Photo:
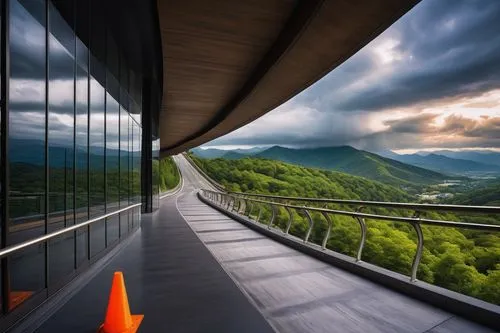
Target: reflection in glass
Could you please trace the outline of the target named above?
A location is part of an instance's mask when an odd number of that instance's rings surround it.
[[[119,170],[120,166],[119,159],[119,130],[120,132],[119,106],[118,102],[107,92],[106,105],[106,171],[107,175],[106,180],[106,194],[107,212],[110,212],[119,208],[119,187],[120,183],[119,176]]]
[[[120,109],[120,207],[123,208],[129,206],[129,116],[127,110],[122,106]],[[120,219],[120,237],[128,233],[128,218],[129,214],[126,212],[121,214]],[[124,101],[126,95],[122,94],[121,100]]]
[[[101,64],[91,56],[90,61],[91,76],[90,77],[90,105],[89,146],[89,164],[90,168],[89,173],[89,205],[90,217],[97,217],[105,214],[105,206],[106,202],[105,193],[105,98],[105,90],[100,82],[104,82],[105,72]],[[91,257],[105,249],[105,220],[90,225],[90,239]]]
[[[134,183],[133,190],[134,188],[133,197],[134,203],[141,203],[141,141],[141,127],[134,120],[133,145],[134,149],[133,156],[133,167]],[[135,228],[139,225],[140,215],[140,207],[134,209],[135,212],[132,227]]]
[[[10,194],[9,206],[10,214],[8,244],[18,243],[42,235],[45,230],[45,46],[45,0],[11,0],[10,5],[10,70],[11,74],[9,92],[10,103],[9,116],[9,137]],[[45,286],[44,271],[45,264],[44,245],[31,247],[10,257],[10,309],[15,307]]]
[[[105,231],[105,220],[101,220],[90,225],[90,232],[91,240],[90,238],[91,259],[104,250],[106,246]]]
[[[88,120],[89,122],[88,112],[89,104],[88,99],[89,95],[88,78],[88,49],[78,38],[76,41],[76,60],[77,64],[76,73],[76,83],[75,98],[76,102],[75,137],[75,147],[76,151],[75,156],[75,221],[78,223],[88,220],[88,197],[89,193],[88,166],[89,160],[88,151]],[[77,229],[76,236],[76,264],[77,268],[87,261],[88,257],[88,227]]]
[[[159,186],[160,178],[160,169],[159,171],[160,163],[159,155],[160,143],[160,138],[152,141],[152,206],[153,210],[159,209],[159,198],[160,190]]]
[[[135,178],[133,172],[134,166],[134,162],[133,158],[134,154],[134,144],[133,140],[134,126],[135,123],[131,117],[129,117],[129,132],[128,130],[129,138],[128,136],[129,143],[129,150],[128,154],[129,164],[129,204],[135,203],[134,196],[134,184]],[[129,210],[128,229],[129,233],[132,229],[134,215],[132,210]]]
[[[105,91],[103,87],[96,78],[95,74],[102,72],[102,66],[96,61],[91,59],[90,95],[90,116],[89,139],[89,150],[90,168],[89,177],[90,199],[90,217],[100,216],[105,213],[104,177],[105,165],[104,155],[105,151],[105,135],[104,131],[105,125]]]
[[[119,133],[120,129],[119,108],[119,104],[113,96],[119,96],[119,89],[118,82],[108,73],[107,85],[108,91],[113,92],[106,95],[106,211],[111,212],[119,209],[119,197],[120,175],[119,171],[120,166],[119,159]],[[106,237],[106,246],[113,243],[118,240],[119,234],[119,216],[114,216],[106,220]]]
[[[74,148],[74,118],[75,114],[74,103],[75,66],[74,51],[75,43],[73,30],[61,16],[52,3],[49,3],[49,24],[48,67],[49,78],[48,87],[48,166],[49,210],[47,231],[51,232],[65,227],[74,224],[74,216],[73,203],[74,195],[73,176]],[[74,244],[73,233],[69,233],[53,239],[49,243],[49,284],[52,285],[73,271],[74,267]],[[67,6],[72,2],[66,0]]]
[[[76,148],[75,179],[76,189],[75,187],[76,203],[76,222],[85,222],[88,218],[88,137],[88,109],[89,105],[88,100],[88,51],[86,47],[81,41],[77,39],[77,56],[76,83],[76,97],[75,142]]]
[[[3,210],[4,212],[3,193],[2,195],[3,187],[0,179],[0,235],[3,231]],[[0,316],[3,315],[3,303],[2,305],[3,297],[3,290],[0,290]],[[1,31],[3,15],[3,9],[0,9],[0,37],[2,32]],[[1,125],[3,117],[3,113],[4,111],[0,103],[0,129],[2,128]],[[3,81],[2,82],[3,75],[1,68],[0,70],[0,88]],[[0,285],[3,285],[2,280],[2,272],[0,266]],[[0,165],[2,165],[2,150],[0,146]],[[0,142],[3,142],[2,139],[3,134],[1,129],[0,131]],[[0,65],[2,61],[2,52],[0,52]],[[0,246],[3,246],[2,241],[4,240],[0,240]]]

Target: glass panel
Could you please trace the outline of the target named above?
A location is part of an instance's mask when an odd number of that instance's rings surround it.
[[[128,153],[129,161],[129,203],[131,204],[135,202],[133,198],[134,198],[134,183],[135,179],[133,171],[133,162],[134,164],[133,157],[133,133],[134,129],[133,125],[135,124],[132,118],[129,115],[129,155]],[[129,211],[128,228],[128,232],[130,232],[132,228],[133,219],[133,215],[132,210]]]
[[[104,177],[104,169],[105,135],[104,131],[105,111],[105,91],[103,87],[95,77],[102,73],[102,66],[91,56],[90,98],[90,114],[89,143],[90,175],[89,179],[90,187],[90,217],[95,217],[105,214]]]
[[[3,213],[4,209],[3,196],[2,194],[3,188],[1,180],[0,181],[0,233],[1,235],[4,229]],[[4,315],[3,314],[3,302],[2,304],[3,296],[3,288],[0,288],[0,303],[0,316]],[[1,28],[4,14],[2,9],[0,9],[0,37],[2,33]],[[0,106],[0,128],[1,126],[3,115],[4,110]],[[0,266],[0,286],[3,285],[2,280],[2,272]],[[2,82],[3,74],[0,68],[0,88]],[[2,151],[0,147],[0,166],[2,162]],[[3,138],[3,134],[0,129],[0,142],[2,142]],[[0,52],[0,65],[2,62],[2,52]],[[0,247],[4,246],[1,239],[0,241]],[[0,103],[1,106],[4,103]],[[4,172],[1,169],[0,171]],[[0,146],[1,148],[1,143]]]
[[[75,122],[76,126],[75,130],[76,132],[75,142],[76,146],[76,160],[75,167],[76,187],[75,191],[76,197],[76,222],[83,222],[88,220],[88,155],[88,105],[88,88],[88,51],[86,47],[81,41],[77,40],[77,62],[78,64],[76,72],[76,118]]]
[[[123,208],[129,206],[129,116],[127,110],[122,106],[120,109],[120,207]],[[120,214],[120,237],[128,234],[128,212]],[[121,100],[125,100],[126,95],[122,94]]]
[[[48,157],[49,177],[49,216],[47,228],[49,232],[74,224],[74,211],[73,207],[74,191],[73,180],[74,172],[74,157],[75,85],[75,64],[74,53],[75,43],[73,30],[61,16],[52,3],[49,3],[49,40],[48,67],[49,71],[48,100],[48,139],[49,153]],[[74,234],[70,233],[49,241],[49,274],[50,284],[56,282],[73,271],[74,267]],[[67,5],[71,5],[70,1],[65,0]]]
[[[141,129],[139,125],[133,120],[133,125],[134,129],[133,134],[133,170],[134,179],[133,184],[133,203],[141,203],[141,141]],[[133,228],[137,227],[139,222],[140,214],[135,213],[133,221]],[[140,208],[136,209],[140,212]]]
[[[90,168],[89,175],[89,181],[90,201],[89,203],[90,217],[94,217],[104,215],[105,211],[105,179],[104,175],[105,169],[105,89],[99,82],[104,82],[105,72],[101,64],[91,56],[90,59],[90,106],[89,147],[89,164]],[[91,256],[93,256],[101,251],[105,248],[105,220],[90,225],[90,240]]]
[[[90,245],[91,249],[91,257],[93,257],[100,252],[105,249],[106,242],[105,241],[105,220],[101,220],[90,225],[90,233],[91,237],[90,241],[91,241]]]
[[[108,85],[108,91],[116,92],[113,94],[107,93],[106,102],[106,171],[107,175],[106,180],[106,211],[109,212],[119,209],[119,197],[120,175],[119,171],[120,165],[119,143],[120,125],[119,104],[112,96],[119,96],[119,87],[118,83],[113,76],[108,73],[107,87]],[[114,243],[119,237],[119,216],[114,216],[106,220],[107,226],[107,234],[106,244],[107,246]]]
[[[107,212],[110,212],[119,208],[119,187],[120,183],[119,176],[119,169],[120,165],[119,160],[119,133],[120,129],[119,106],[118,102],[107,92],[106,105],[106,171],[107,175],[106,180],[106,192]]]
[[[88,228],[84,227],[77,230],[76,243],[76,263],[77,267],[79,267],[85,263],[88,259]]]
[[[73,208],[73,171],[74,149],[74,79],[75,75],[73,51],[66,48],[54,35],[64,36],[67,45],[75,45],[70,40],[71,29],[50,2],[49,7],[50,20],[49,27],[49,66],[48,107],[49,111],[48,128],[49,160],[49,212],[48,231],[50,232],[74,223]],[[54,29],[60,29],[58,34],[53,33]]]
[[[108,246],[114,244],[119,238],[119,215],[117,215],[111,217],[107,219],[107,241],[106,246]]]
[[[88,133],[89,111],[88,113],[89,104],[88,99],[89,95],[88,64],[88,48],[77,38],[76,43],[77,70],[76,68],[76,93],[75,146],[76,151],[75,158],[75,193],[76,199],[75,216],[76,224],[88,220],[88,197],[89,193],[88,188],[89,184],[88,175],[89,152],[88,145],[88,141],[89,137]],[[82,228],[77,230],[76,243],[76,261],[77,267],[83,264],[88,258],[88,241],[87,228]]]
[[[10,5],[10,69],[11,73],[9,93],[10,103],[9,115],[10,193],[9,209],[10,213],[8,241],[11,245],[44,234],[45,230],[45,81],[45,2],[41,0],[11,0]],[[10,265],[11,270],[10,275],[11,286],[10,295],[12,309],[34,293],[45,287],[45,266],[44,245],[30,248],[11,256]]]
[[[159,198],[160,190],[159,186],[160,180],[160,169],[159,171],[160,163],[159,156],[160,142],[159,138],[152,141],[152,206],[153,210],[159,209]]]

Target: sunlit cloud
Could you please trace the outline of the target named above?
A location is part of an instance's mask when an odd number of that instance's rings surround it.
[[[210,143],[206,146],[260,146],[264,145],[313,146],[351,145],[358,148],[376,151],[390,149],[395,150],[448,148],[453,149],[500,149],[500,60],[500,2],[493,0],[483,0],[480,7],[474,1],[460,0],[444,0],[438,1],[424,0],[392,26],[353,56],[319,81],[287,103],[248,125]]]

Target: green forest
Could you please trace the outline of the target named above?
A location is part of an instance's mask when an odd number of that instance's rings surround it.
[[[180,176],[175,163],[171,157],[167,157],[159,160],[159,184],[160,192],[163,192],[172,189],[176,187],[180,180]]]
[[[335,171],[321,170],[265,159],[248,157],[234,160],[220,158],[212,159],[204,159],[191,155],[192,159],[213,179],[223,185],[230,191],[236,191],[287,196],[381,201],[412,202],[415,198],[399,188],[376,181]],[[424,255],[418,271],[418,279],[496,304],[500,304],[500,234],[429,226],[423,226],[424,240]],[[363,253],[362,260],[403,274],[410,275],[412,261],[416,250],[416,233],[410,225],[403,223],[367,220],[368,232],[367,240]],[[360,235],[359,226],[352,217],[332,215],[333,227],[327,248],[351,256],[355,256],[359,242]],[[448,213],[424,212],[421,217],[436,219],[500,224],[500,216],[466,216]],[[311,214],[314,221],[314,228],[310,240],[320,245],[327,227],[326,222],[320,214]],[[298,212],[294,212],[294,222],[289,232],[293,235],[303,238],[308,226],[304,215]],[[367,212],[388,215],[411,216],[414,212],[392,209],[377,208],[363,210]],[[279,210],[275,223],[277,227],[284,228],[289,217],[284,210]],[[482,193],[487,202],[479,202],[477,195],[474,204],[481,205],[496,201],[490,195]],[[269,207],[263,207],[262,221],[268,221],[271,214]],[[330,203],[327,207],[348,210],[354,208]],[[467,202],[462,196],[459,200]]]

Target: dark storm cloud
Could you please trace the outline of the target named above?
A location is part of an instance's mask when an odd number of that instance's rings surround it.
[[[11,58],[16,60],[12,62],[11,71],[11,77],[16,79],[33,80],[45,80],[45,54],[46,48],[45,37],[45,27],[41,24],[44,20],[42,16],[37,17],[36,14],[44,13],[45,9],[39,6],[39,2],[34,2],[25,1],[23,5],[17,4],[13,5],[11,15],[16,19],[12,19],[12,23],[10,35],[10,46]],[[53,15],[50,26],[49,45],[49,80],[72,80],[74,76],[73,58],[68,50],[74,47],[74,41],[67,37],[69,28],[59,21],[63,20],[57,16]],[[31,12],[29,14],[23,6],[27,6]],[[62,45],[60,41],[65,41],[66,48]],[[36,15],[34,20],[32,15]]]
[[[500,141],[496,120],[480,121],[463,117],[459,113],[435,124],[440,107],[457,101],[464,98],[477,98],[474,103],[463,107],[490,108],[498,107],[498,101],[478,98],[488,91],[500,88],[500,0],[424,0],[373,41],[314,85],[294,98],[283,108],[271,112],[268,116],[280,114],[271,121],[266,116],[249,125],[222,138],[217,139],[209,145],[259,145],[270,144],[293,145],[334,145],[349,144],[372,149],[428,146],[431,141],[427,136],[441,134],[437,129],[442,125],[442,133],[455,133],[455,141],[445,143],[450,147],[499,147]],[[313,114],[295,112],[301,108],[309,108],[317,111]],[[428,106],[434,107],[434,112],[424,112]],[[448,115],[455,111],[446,109]],[[441,146],[437,139],[434,144]]]
[[[446,0],[432,1],[428,0],[422,2],[415,10],[396,23],[387,34],[392,35],[400,42],[393,50],[399,53],[412,56],[411,61],[396,66],[394,75],[378,84],[349,92],[331,105],[338,110],[376,110],[409,105],[438,98],[477,94],[500,86],[500,0],[470,0],[462,1]]]

